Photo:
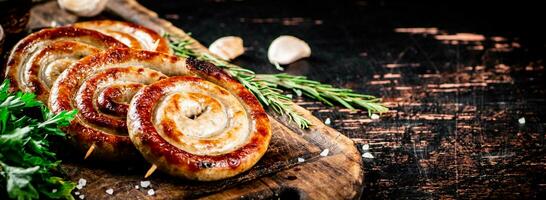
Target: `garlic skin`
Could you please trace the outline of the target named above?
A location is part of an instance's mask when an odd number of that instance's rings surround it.
[[[222,37],[213,42],[209,47],[209,51],[223,59],[228,61],[233,59],[243,54],[245,50],[244,49],[243,42],[242,38],[235,36],[225,36],[227,37]]]
[[[275,39],[270,45],[268,51],[268,58],[270,62],[275,65],[276,64],[284,65],[292,63],[300,59],[308,57],[311,55],[311,50],[308,44],[302,40],[293,36],[284,35]]]
[[[91,17],[96,15],[103,11],[105,7],[108,0],[58,0],[58,2],[61,8],[69,11],[79,16],[86,17]]]

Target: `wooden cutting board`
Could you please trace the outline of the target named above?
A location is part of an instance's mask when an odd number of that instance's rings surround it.
[[[131,163],[105,163],[89,160],[84,161],[80,158],[65,159],[63,166],[71,180],[77,181],[84,178],[87,182],[86,186],[79,190],[74,190],[77,200],[81,194],[86,199],[186,199],[190,198],[213,199],[325,199],[357,199],[361,195],[363,180],[363,173],[360,154],[351,140],[335,130],[325,125],[308,111],[294,104],[295,109],[312,122],[313,126],[304,131],[290,123],[284,118],[269,111],[273,134],[270,146],[263,158],[248,172],[226,180],[211,182],[198,182],[179,179],[157,172],[149,180],[152,184],[146,188],[136,187],[144,180],[143,175],[150,164],[143,162]],[[168,21],[158,18],[157,14],[143,7],[134,0],[110,0],[106,10],[98,19],[113,19],[124,20],[140,24],[155,30],[160,33],[167,33],[179,37],[194,40],[193,47],[199,51],[206,52],[207,48],[188,36],[184,31],[174,26]],[[60,9],[55,0],[35,6],[32,10],[29,26],[31,30],[45,27],[65,25],[83,20]],[[327,156],[321,156],[320,153],[326,149],[330,150]],[[153,189],[155,194],[149,196],[148,189]],[[109,189],[113,189],[113,195],[105,193]],[[306,161],[300,163],[301,157]]]

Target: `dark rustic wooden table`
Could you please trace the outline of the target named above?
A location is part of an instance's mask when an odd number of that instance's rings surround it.
[[[377,120],[370,119],[365,111],[353,111],[339,107],[330,108],[308,98],[298,98],[297,102],[324,120],[330,118],[332,127],[353,139],[362,153],[370,153],[374,158],[363,158],[364,178],[363,199],[417,199],[462,198],[539,199],[546,195],[545,100],[544,61],[546,53],[546,40],[539,4],[520,5],[515,2],[492,5],[477,5],[471,1],[459,1],[435,3],[411,3],[400,0],[368,1],[356,0],[346,1],[230,0],[167,0],[162,1],[142,0],[140,2],[183,29],[192,32],[194,37],[207,45],[221,36],[236,35],[244,39],[248,51],[234,62],[260,73],[280,73],[266,61],[267,47],[275,37],[285,34],[294,35],[308,42],[313,50],[313,56],[285,67],[287,73],[307,76],[312,79],[383,97],[390,110]],[[366,151],[362,147],[366,144],[370,147]]]
[[[403,198],[419,199],[442,198],[538,198],[545,195],[546,184],[545,121],[545,98],[544,63],[546,44],[543,31],[536,27],[540,21],[538,5],[519,5],[515,2],[492,5],[476,5],[472,2],[412,3],[393,1],[372,2],[368,1],[233,1],[159,1],[143,0],[142,3],[185,30],[192,32],[194,37],[207,45],[221,36],[234,35],[243,37],[247,52],[235,62],[261,73],[279,73],[267,61],[267,47],[275,37],[285,34],[297,36],[308,42],[312,49],[312,57],[292,64],[285,69],[287,73],[307,76],[314,79],[382,97],[391,110],[378,120],[371,120],[364,111],[352,111],[338,107],[330,108],[306,98],[301,98],[297,101],[323,120],[330,118],[332,126],[355,141],[362,153],[369,152],[375,157],[362,159],[365,173],[363,199]],[[365,151],[360,147],[369,143],[369,150]]]

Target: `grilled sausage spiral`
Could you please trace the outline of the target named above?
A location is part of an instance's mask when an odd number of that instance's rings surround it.
[[[30,35],[19,41],[13,49],[8,59],[6,71],[6,78],[11,80],[11,91],[20,90],[26,92],[32,92],[36,94],[38,99],[45,102],[47,101],[49,90],[59,74],[78,60],[88,55],[110,48],[122,48],[127,46],[113,38],[96,31],[71,27],[61,27],[59,28],[45,29]]]
[[[128,114],[128,128],[131,139],[137,148],[148,161],[154,163],[160,169],[172,175],[194,180],[209,181],[221,179],[234,176],[249,169],[260,159],[267,149],[271,135],[268,118],[263,109],[252,94],[221,72],[212,70],[213,75],[206,80],[201,78],[182,76],[173,77],[162,80],[145,87],[137,93],[131,102]],[[204,66],[207,70],[212,69],[206,63],[190,62],[188,66],[197,67]]]
[[[125,44],[131,48],[167,53],[171,53],[169,46],[168,41],[160,35],[154,31],[145,27],[135,24],[127,22],[116,21],[108,20],[100,20],[96,21],[79,22],[74,24],[73,26],[81,28],[92,29],[111,36],[117,39]]]

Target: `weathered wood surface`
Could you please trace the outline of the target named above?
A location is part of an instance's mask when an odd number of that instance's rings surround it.
[[[546,116],[544,66],[546,47],[544,30],[539,30],[544,7],[531,2],[485,2],[458,0],[454,1],[409,1],[387,0],[380,1],[354,0],[305,1],[273,0],[249,1],[153,0],[140,0],[142,4],[155,11],[162,17],[190,31],[206,45],[220,37],[232,34],[243,38],[247,52],[234,61],[262,73],[278,73],[267,61],[267,47],[275,37],[285,34],[295,35],[309,43],[313,52],[311,57],[285,67],[287,73],[307,76],[313,79],[384,97],[392,111],[377,120],[371,120],[365,112],[329,107],[302,97],[298,103],[323,120],[331,118],[331,126],[355,141],[362,153],[371,153],[375,158],[363,158],[365,177],[362,199],[428,199],[455,198],[540,199],[546,196],[546,149],[544,144]],[[371,147],[366,151],[360,148],[366,143]],[[518,122],[519,118],[525,118],[525,125]],[[429,29],[400,29],[421,27]]]
[[[98,163],[94,161],[82,161],[77,158],[66,159],[63,165],[70,178],[76,181],[82,178],[87,180],[87,186],[77,191],[78,195],[84,195],[85,199],[171,199],[192,198],[215,199],[237,199],[242,198],[259,199],[283,197],[287,198],[322,199],[349,199],[358,198],[361,194],[363,179],[363,174],[360,155],[353,142],[344,135],[325,125],[306,110],[298,106],[294,105],[300,112],[314,124],[309,130],[303,131],[290,124],[282,117],[273,115],[270,117],[272,124],[273,136],[270,147],[259,163],[246,173],[227,180],[214,182],[194,182],[176,179],[160,173],[155,174],[149,179],[152,184],[147,188],[136,188],[149,164],[143,162],[134,164],[114,163]],[[156,14],[148,10],[132,0],[109,0],[108,12],[96,18],[100,19],[107,18],[122,19],[143,25],[162,33],[167,33],[184,38],[190,37],[167,21],[157,18]],[[61,10],[55,2],[49,2],[35,6],[32,10],[29,29],[34,29],[69,24],[82,19]],[[195,40],[195,47],[201,51],[208,51]],[[319,156],[320,152],[325,149],[329,149],[329,156]],[[155,192],[154,196],[146,194],[151,187]],[[110,195],[106,193],[106,189],[113,189],[114,193]],[[304,162],[298,162],[298,158],[304,158]]]

